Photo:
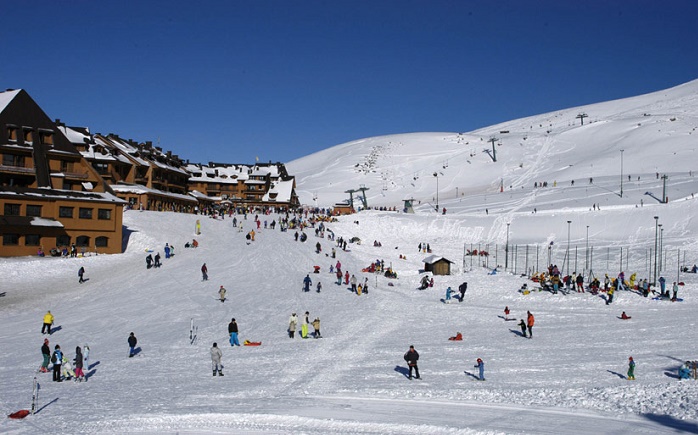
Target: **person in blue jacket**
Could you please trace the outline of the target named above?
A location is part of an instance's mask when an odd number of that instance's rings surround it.
[[[446,291],[446,296],[445,301],[446,303],[450,303],[452,291],[451,287],[449,286]]]
[[[312,284],[312,282],[310,278],[309,279],[309,274],[307,274],[303,281],[304,286],[304,290],[305,292],[309,292],[310,291],[310,287]]]
[[[479,379],[480,381],[484,381],[485,380],[484,375],[484,363],[482,359],[478,358],[477,360],[477,364],[474,367],[479,369]]]
[[[61,369],[63,354],[61,350],[59,345],[55,345],[54,352],[51,360],[53,364],[53,382],[62,382],[61,375]]]

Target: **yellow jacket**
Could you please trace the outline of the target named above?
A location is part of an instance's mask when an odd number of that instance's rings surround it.
[[[43,319],[43,323],[48,324],[53,324],[54,318],[54,316],[49,312],[48,312],[44,315]]]

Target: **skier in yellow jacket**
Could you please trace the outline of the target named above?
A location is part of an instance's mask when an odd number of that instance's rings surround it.
[[[44,316],[43,319],[42,334],[48,333],[50,336],[51,332],[51,327],[54,322],[54,317],[49,310]]]

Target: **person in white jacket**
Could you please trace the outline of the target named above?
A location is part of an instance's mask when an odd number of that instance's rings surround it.
[[[289,338],[294,338],[296,329],[297,328],[298,320],[296,313],[292,313],[292,314],[289,319],[289,325],[288,330]]]
[[[214,342],[212,347],[210,351],[211,355],[212,362],[213,376],[219,375],[220,376],[225,376],[222,372],[222,365],[221,361],[222,357],[222,351],[218,347],[216,342]]]

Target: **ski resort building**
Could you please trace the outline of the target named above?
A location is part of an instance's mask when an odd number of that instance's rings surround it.
[[[52,121],[24,90],[8,90],[0,93],[0,153],[2,160],[0,167],[0,194],[2,246],[0,256],[35,255],[40,250],[45,252],[53,248],[75,244],[80,250],[110,253],[121,252],[122,227],[121,222],[123,202],[114,196],[108,184],[75,147],[56,123]]]

